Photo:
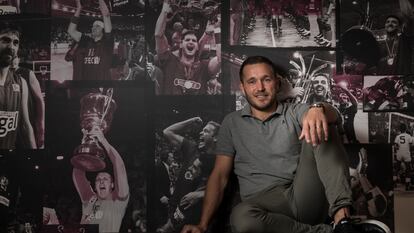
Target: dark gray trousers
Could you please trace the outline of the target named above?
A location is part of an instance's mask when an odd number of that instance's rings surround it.
[[[332,127],[330,127],[329,141],[313,147],[305,142],[302,145],[302,150],[296,174],[292,183],[283,186],[279,185],[269,187],[237,205],[233,210],[231,216],[231,223],[233,232],[238,233],[332,233],[332,226],[323,223],[327,220],[328,215],[333,216],[339,208],[351,206],[352,197],[351,199],[352,192],[349,185],[349,169],[347,165],[347,156],[337,131]]]

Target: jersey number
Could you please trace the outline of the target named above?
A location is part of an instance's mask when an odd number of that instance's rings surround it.
[[[400,136],[400,144],[405,144],[406,140],[405,141],[405,136]]]

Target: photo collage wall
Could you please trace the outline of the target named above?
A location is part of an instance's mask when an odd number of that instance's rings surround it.
[[[328,102],[342,115],[340,131],[348,156],[354,203],[353,214],[363,219],[376,219],[388,226],[393,233],[404,233],[411,229],[409,214],[414,205],[414,51],[414,1],[410,0],[232,0],[228,1],[212,0],[0,0],[0,232],[137,232],[178,233],[185,224],[198,224],[207,179],[214,165],[215,136],[225,115],[249,106],[240,89],[239,67],[248,56],[264,55],[286,71],[277,100],[298,103]],[[229,217],[231,210],[240,200],[236,178],[232,176],[223,203],[207,232],[230,232]]]

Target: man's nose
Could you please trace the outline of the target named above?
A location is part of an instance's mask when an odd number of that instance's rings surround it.
[[[257,81],[257,89],[260,90],[264,90],[265,88],[264,82],[263,81],[259,81],[258,83]]]

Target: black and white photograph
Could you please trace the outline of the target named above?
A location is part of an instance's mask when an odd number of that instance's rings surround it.
[[[157,95],[222,95],[221,55],[221,4],[219,0],[205,1],[176,1],[164,0],[161,5],[161,1],[151,1],[147,11],[149,24],[146,28],[147,38],[154,38],[148,41],[149,49],[149,53],[156,55],[157,59],[152,63],[159,72],[156,78],[158,85]]]
[[[412,152],[411,152],[414,139],[412,136],[414,131],[414,116],[407,115],[399,113],[389,113],[389,122],[390,128],[388,140],[393,146],[393,166],[394,188],[395,192],[407,192],[414,191],[414,179],[412,182],[413,175]]]
[[[355,211],[354,215],[364,219],[376,219],[387,225],[392,233],[394,228],[393,207],[393,187],[392,168],[391,145],[387,144],[380,144],[376,145],[368,144],[350,144],[345,147],[349,157],[350,167],[351,186],[353,193],[353,206]]]
[[[229,45],[241,45],[265,47],[274,47],[278,48],[285,47],[336,47],[336,27],[335,0],[309,0],[311,1],[297,0],[290,1],[284,0],[267,0],[263,1],[251,0],[230,0],[229,41]]]
[[[207,179],[214,165],[216,139],[221,122],[225,114],[234,110],[234,98],[228,98],[227,104],[218,101],[218,97],[197,97],[190,103],[184,103],[184,97],[169,98],[157,97],[160,109],[156,110],[156,132],[155,173],[153,183],[158,184],[154,188],[154,207],[153,212],[155,231],[159,233],[171,233],[180,232],[184,224],[194,224],[199,221]],[[234,194],[224,199],[229,201],[223,208],[219,215],[227,217],[224,213],[229,213],[232,200],[238,197]],[[224,219],[216,218],[213,222],[222,222],[208,232],[225,232],[222,224],[226,223]]]
[[[50,39],[49,34],[49,28],[50,20],[44,18],[30,19],[18,19],[14,16],[2,16],[0,29],[1,47],[1,84],[4,89],[0,98],[1,103],[0,112],[1,123],[0,140],[0,149],[40,149],[44,147],[45,115],[45,105],[44,101],[45,89],[45,83],[50,77],[50,50],[48,44]],[[40,32],[37,28],[41,28]]]
[[[22,153],[20,152],[9,152],[1,153],[0,158],[0,232],[39,232],[42,221],[42,197],[44,185],[45,167],[44,152],[40,150]]]
[[[46,16],[50,15],[51,4],[51,0],[1,0],[0,3],[0,15],[21,14],[31,14],[46,15]]]
[[[414,64],[412,59],[413,51],[410,45],[414,40],[412,32],[413,28],[412,25],[414,18],[412,14],[413,2],[409,0],[401,0],[397,1],[391,0],[378,1],[370,0],[343,0],[341,6],[341,42],[344,53],[344,71],[349,74],[393,75],[400,75],[413,73],[414,69]]]
[[[369,137],[369,143],[376,144],[386,143],[390,143],[389,139],[388,141],[389,135],[389,126],[390,124],[389,119],[389,115],[392,113],[384,112],[368,112],[368,122],[369,134],[368,139]]]
[[[371,111],[382,112],[394,112],[392,111],[398,112],[403,111],[408,109],[408,105],[412,106],[412,100],[411,91],[412,93],[411,81],[404,80],[404,76],[364,76],[363,91],[363,110],[367,112],[373,112]]]
[[[145,52],[144,21],[144,14],[143,9],[133,14],[129,14],[125,16],[112,12],[109,4],[105,0],[94,1],[86,1],[74,0],[67,4],[59,3],[59,7],[53,8],[52,27],[50,46],[52,53],[52,75],[51,79],[62,82],[66,80],[143,80],[147,78]],[[86,2],[91,4],[84,6]]]
[[[225,75],[231,79],[231,85],[230,92],[236,96],[242,96],[240,85],[239,69],[244,60],[251,55],[255,55],[259,53],[269,58],[279,67],[285,72],[285,79],[282,80],[281,90],[278,94],[278,101],[288,101],[298,103],[332,102],[332,95],[331,86],[334,80],[334,74],[336,66],[335,61],[335,51],[297,51],[286,50],[275,52],[262,49],[260,50],[247,48],[237,52],[224,52],[222,57],[223,61],[223,70]],[[241,103],[246,101],[240,101],[238,97],[237,100]]]
[[[363,97],[362,93],[363,81],[363,77],[360,75],[334,75],[334,81],[331,86],[332,94],[332,103],[338,110],[342,118],[344,132],[343,143],[368,143],[367,137],[368,135],[367,120],[367,114],[362,113],[362,103]]]
[[[151,109],[148,101],[153,99],[152,86],[118,86],[114,87],[102,86],[87,87],[77,85],[72,82],[66,82],[62,84],[56,81],[52,81],[48,98],[49,104],[53,109],[48,112],[49,126],[53,129],[48,131],[47,138],[50,144],[50,150],[48,168],[48,188],[45,193],[44,225],[62,225],[67,228],[75,224],[85,225],[92,224],[98,226],[100,232],[146,232],[146,225],[147,175],[149,171],[148,162],[152,161],[154,153],[152,149],[153,137],[147,137],[153,132],[149,123],[151,116]]]

